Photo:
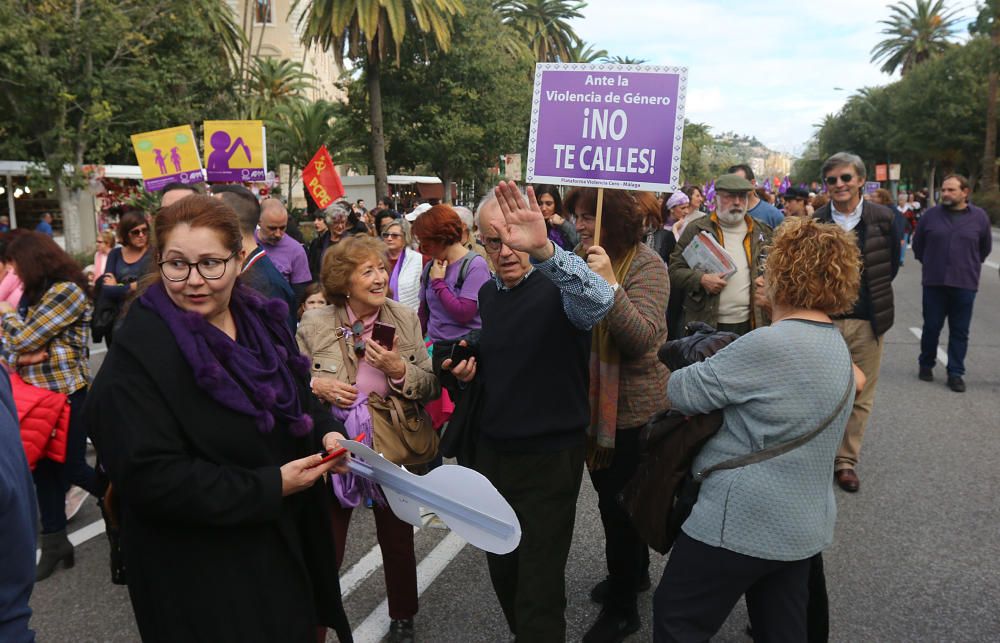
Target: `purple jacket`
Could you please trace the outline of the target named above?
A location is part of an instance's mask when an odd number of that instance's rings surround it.
[[[922,263],[922,285],[927,286],[946,286],[974,290],[978,290],[982,264],[990,254],[992,247],[992,236],[989,218],[982,208],[969,204],[965,213],[954,222],[943,205],[928,209],[921,218],[912,238],[913,255]]]

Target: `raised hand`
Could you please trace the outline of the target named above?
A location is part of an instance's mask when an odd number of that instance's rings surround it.
[[[532,187],[527,187],[527,199],[520,193],[515,182],[501,182],[495,189],[496,198],[504,219],[504,223],[496,222],[496,230],[504,244],[513,249],[529,253],[535,260],[542,261],[549,259],[554,253],[551,242],[548,238],[544,217],[538,204]]]

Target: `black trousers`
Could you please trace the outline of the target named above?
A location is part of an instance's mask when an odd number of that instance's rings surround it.
[[[636,611],[636,596],[641,577],[647,571],[649,563],[648,547],[642,540],[618,501],[618,495],[633,476],[638,466],[640,456],[638,442],[639,428],[616,431],[614,455],[611,465],[607,468],[590,472],[591,481],[598,494],[600,514],[604,530],[606,559],[610,589],[605,608],[621,614],[630,614]]]
[[[799,643],[807,640],[807,608],[811,559],[796,561],[775,561],[756,558],[705,544],[691,538],[682,532],[675,543],[668,563],[654,597],[654,641],[663,643],[708,641],[716,634],[741,596],[745,594],[754,641],[758,643],[784,642]]]
[[[564,641],[566,637],[565,608],[565,569],[574,529],[576,507],[585,457],[585,445],[548,453],[515,454],[499,452],[480,441],[476,453],[476,469],[488,478],[515,510],[521,525],[522,535],[519,547],[507,555],[487,554],[490,576],[496,594],[509,626],[519,643]]]

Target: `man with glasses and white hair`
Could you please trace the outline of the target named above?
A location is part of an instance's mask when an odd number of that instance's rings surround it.
[[[749,215],[749,197],[754,187],[748,180],[737,174],[726,174],[716,180],[716,208],[714,213],[694,220],[687,224],[670,257],[669,268],[671,288],[684,293],[683,308],[683,325],[696,321],[706,323],[720,330],[743,334],[768,323],[765,311],[754,303],[756,287],[755,278],[762,274],[766,251],[773,234],[771,227]],[[730,275],[708,273],[691,267],[682,253],[701,232],[710,235],[730,254],[737,270]]]
[[[845,316],[834,320],[848,345],[853,361],[863,372],[868,383],[857,396],[835,462],[834,480],[844,491],[853,492],[859,491],[860,481],[855,471],[868,418],[872,410],[884,344],[884,335],[894,323],[894,307],[892,283],[899,269],[902,230],[894,224],[894,214],[889,208],[863,199],[862,192],[866,179],[866,169],[861,157],[842,151],[830,157],[823,164],[821,174],[831,201],[815,212],[814,217],[824,223],[835,223],[845,230],[854,232],[861,252],[863,266],[861,284],[854,309]]]
[[[449,359],[442,364],[466,387],[459,404],[478,398],[468,424],[478,429],[473,466],[488,478],[517,512],[523,532],[518,550],[505,555],[487,554],[491,581],[509,626],[518,641],[565,641],[565,568],[570,548],[586,451],[586,428],[590,421],[588,393],[591,329],[611,310],[617,290],[578,257],[549,241],[544,218],[530,186],[526,199],[512,182],[503,184],[477,208],[481,238],[496,267],[495,277],[483,285],[478,293],[482,327],[474,355],[453,365]],[[594,248],[588,261],[597,261],[596,256],[608,257],[602,248]]]

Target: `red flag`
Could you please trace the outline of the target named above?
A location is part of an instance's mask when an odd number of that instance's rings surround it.
[[[321,146],[314,156],[303,170],[303,181],[310,194],[320,209],[324,209],[330,205],[337,199],[343,196],[345,192],[339,176],[334,166],[330,155],[325,146]]]

